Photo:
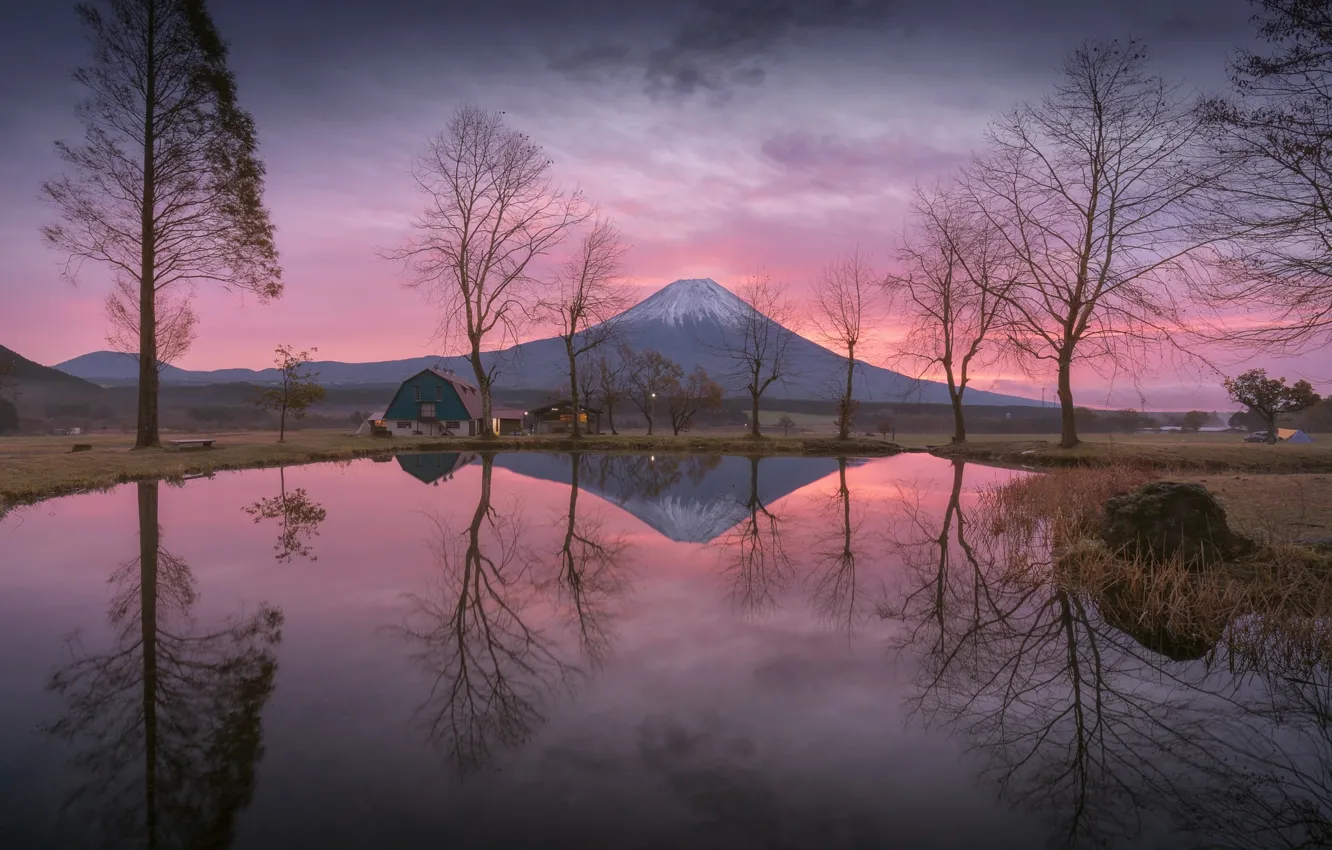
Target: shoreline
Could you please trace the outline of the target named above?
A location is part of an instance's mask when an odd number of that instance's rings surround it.
[[[512,438],[377,438],[297,432],[285,442],[257,442],[252,434],[218,435],[216,448],[177,450],[161,448],[130,451],[123,438],[90,437],[39,441],[25,446],[21,441],[41,438],[14,438],[0,443],[0,511],[67,495],[104,490],[129,482],[154,479],[177,480],[224,471],[268,468],[432,452],[527,452],[619,454],[716,454],[755,457],[784,456],[829,457],[885,457],[924,449],[906,449],[895,443],[860,437],[841,441],[834,438],[715,436],[596,436],[579,438],[535,436]],[[73,453],[69,449],[81,439],[94,446],[92,450]]]
[[[125,435],[72,438],[0,438],[0,511],[66,495],[103,490],[129,482],[154,479],[177,480],[224,471],[267,468],[431,452],[496,452],[717,454],[742,456],[885,457],[903,453],[928,453],[940,458],[1018,469],[1049,469],[1125,465],[1151,469],[1161,476],[1236,473],[1265,477],[1332,472],[1332,445],[1315,444],[1270,446],[1222,443],[1089,440],[1070,450],[1059,449],[1052,440],[980,440],[959,445],[904,445],[875,438],[794,437],[766,436],[756,440],[744,435],[598,435],[574,440],[564,435],[485,438],[374,438],[327,431],[297,431],[281,444],[268,432],[218,433],[218,447],[205,450],[130,450],[132,438]],[[92,444],[92,451],[70,453],[75,442]]]

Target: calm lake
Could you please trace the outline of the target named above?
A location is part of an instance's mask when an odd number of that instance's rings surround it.
[[[1131,614],[1065,590],[1049,575],[1015,577],[998,568],[976,494],[1019,473],[916,455],[868,459],[433,454],[219,474],[206,480],[136,484],[47,502],[0,517],[0,848],[100,846],[181,848],[508,847],[720,848],[1325,846],[1332,838],[1332,694],[1326,661],[1280,643],[1167,646],[1135,625]]]

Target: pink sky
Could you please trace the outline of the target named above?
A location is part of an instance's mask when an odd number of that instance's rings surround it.
[[[1011,27],[1003,39],[987,37],[995,24],[982,7],[949,20],[944,11],[907,3],[901,22],[886,29],[816,29],[770,43],[743,62],[762,62],[761,84],[707,89],[671,99],[647,92],[633,68],[624,65],[557,74],[562,49],[521,31],[487,29],[486,51],[509,52],[502,62],[472,42],[435,50],[421,31],[350,30],[302,46],[319,60],[303,63],[275,46],[279,37],[236,9],[215,9],[218,22],[231,39],[242,99],[255,115],[269,172],[268,199],[277,227],[287,289],[282,301],[266,306],[208,287],[199,290],[200,336],[181,368],[265,367],[277,343],[318,348],[320,358],[350,361],[396,359],[440,352],[430,342],[437,318],[377,249],[399,244],[421,203],[408,174],[409,161],[462,101],[505,110],[510,121],[549,149],[562,182],[579,186],[619,223],[632,243],[627,268],[644,296],[677,278],[710,277],[731,288],[747,273],[762,266],[803,298],[822,264],[855,247],[886,264],[913,184],[942,175],[968,157],[993,115],[1049,90],[1061,57],[1095,26],[1160,33],[1153,53],[1168,72],[1201,89],[1223,83],[1225,57],[1247,28],[1243,1],[1200,10],[1181,0],[1167,10],[1134,2],[1120,19],[1108,11],[1074,13],[1034,0],[1019,7],[1042,10],[1038,26]],[[84,56],[70,15],[46,11],[50,18],[0,19],[11,33],[57,33],[55,48],[11,57],[42,87],[12,88],[17,109],[0,126],[12,146],[0,154],[0,245],[7,259],[0,277],[0,342],[48,365],[106,346],[102,306],[108,284],[100,270],[88,269],[77,289],[58,279],[59,258],[41,245],[37,229],[51,214],[38,200],[40,181],[60,172],[49,142],[79,136],[67,74]],[[1088,404],[1138,407],[1226,406],[1214,373],[1155,366],[1138,376],[1078,374],[1078,391]],[[1332,355],[1321,352],[1285,361],[1256,361],[1292,378],[1332,379]],[[621,21],[606,43],[646,44],[671,21],[665,13]],[[976,386],[1038,397],[1054,376],[988,375]],[[868,357],[887,364],[896,320],[889,317]],[[719,68],[748,67],[728,53]],[[349,4],[334,4],[348,22]]]

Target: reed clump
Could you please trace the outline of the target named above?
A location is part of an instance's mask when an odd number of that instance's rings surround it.
[[[1105,619],[1150,649],[1178,660],[1208,657],[1223,648],[1231,664],[1254,669],[1305,669],[1332,659],[1332,551],[1274,539],[1258,542],[1243,554],[1204,567],[1182,557],[1154,559],[1141,554],[1112,551],[1098,536],[1105,501],[1138,487],[1155,476],[1131,467],[1105,467],[1097,469],[1064,470],[1000,484],[981,495],[993,551],[1001,553],[1009,568],[1051,569],[1055,584],[1095,604]]]

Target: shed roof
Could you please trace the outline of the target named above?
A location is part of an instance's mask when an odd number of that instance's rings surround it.
[[[526,411],[514,408],[492,408],[492,418],[501,419],[521,419],[526,415]]]

